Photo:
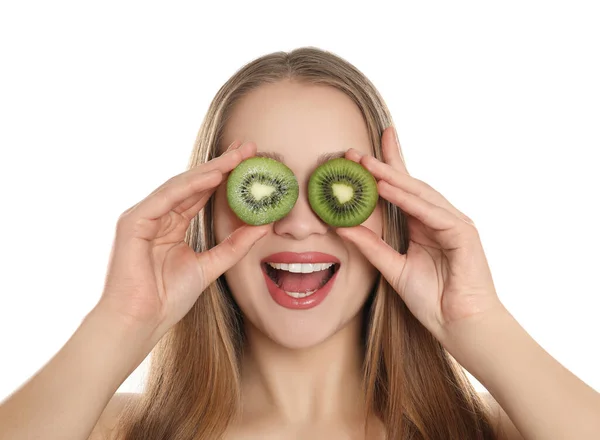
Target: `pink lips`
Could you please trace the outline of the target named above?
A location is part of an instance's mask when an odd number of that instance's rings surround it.
[[[335,271],[332,277],[328,280],[326,284],[310,295],[302,298],[294,298],[285,293],[267,274],[264,267],[265,263],[303,263],[307,264],[324,263],[331,263],[340,264],[340,260],[332,255],[318,252],[307,252],[303,253],[285,252],[269,255],[261,261],[261,267],[268,291],[275,302],[283,307],[291,309],[308,309],[316,306],[323,301],[331,289],[336,279],[339,269]]]

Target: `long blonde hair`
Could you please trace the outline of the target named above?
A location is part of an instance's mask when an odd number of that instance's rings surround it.
[[[187,315],[164,336],[153,350],[144,393],[135,401],[131,401],[121,413],[114,434],[121,440],[183,440],[220,438],[238,413],[240,398],[240,357],[244,341],[241,314],[222,277],[204,291]],[[412,315],[396,292],[381,278],[365,306],[363,384],[367,415],[376,415],[383,423],[388,439],[494,439],[487,408],[468,380],[463,370],[441,345]],[[305,47],[288,52],[276,52],[261,57],[242,67],[222,86],[212,101],[196,138],[188,169],[217,157],[226,121],[238,99],[262,84],[287,80],[335,87],[348,95],[363,113],[375,157],[382,159],[381,136],[384,129],[394,123],[389,111],[374,85],[353,65],[333,53],[312,47]],[[383,239],[400,253],[406,253],[408,242],[406,219],[396,206],[383,202]],[[185,241],[196,251],[206,250],[215,245],[211,202],[191,223]]]

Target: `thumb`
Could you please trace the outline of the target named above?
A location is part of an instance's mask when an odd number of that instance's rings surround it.
[[[399,287],[399,278],[406,262],[406,256],[399,253],[382,240],[382,239],[371,230],[363,226],[358,226],[347,228],[340,228],[336,230],[338,235],[356,245],[361,252],[380,272],[392,287],[397,291]]]
[[[249,252],[253,245],[269,231],[271,225],[255,226],[244,225],[236,230],[219,244],[207,251],[197,254],[197,258],[203,274],[206,285],[207,286],[214,281],[226,271],[234,265]]]

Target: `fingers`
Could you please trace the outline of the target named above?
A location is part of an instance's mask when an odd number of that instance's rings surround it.
[[[175,207],[174,212],[180,213],[182,217],[189,221],[195,217],[206,204],[207,202],[216,190],[218,185],[208,190],[203,192],[199,195],[197,195],[187,200],[176,208]]]
[[[138,219],[142,218],[152,220],[162,217],[179,205],[189,197],[207,190],[216,188],[221,182],[223,178],[223,174],[215,169],[206,173],[191,175],[174,180],[146,198],[138,205],[132,213]]]
[[[175,208],[172,210],[182,215],[185,219],[189,221],[197,215],[200,210],[204,207],[206,203],[215,191],[217,187],[214,188],[193,196],[187,199]],[[238,148],[242,145],[241,141],[235,140],[225,151],[225,153]],[[205,165],[212,165],[217,161],[211,161]],[[223,173],[224,177],[228,173]]]
[[[255,154],[256,150],[256,145],[252,143],[247,143],[229,151],[221,156],[206,163],[193,168],[170,179],[133,208],[136,218],[155,219],[160,217],[177,208],[177,212],[186,212],[200,201],[206,202],[211,194],[200,194],[205,190],[214,190],[228,172],[235,168],[239,163]],[[192,196],[192,200],[186,200]]]
[[[418,219],[425,225],[436,231],[444,231],[452,228],[456,226],[458,219],[447,210],[429,202],[423,198],[405,191],[391,185],[385,181],[378,181],[378,191],[380,196],[397,206],[404,212],[409,215]]]
[[[433,189],[423,182],[413,177],[406,173],[400,172],[389,165],[380,161],[374,157],[365,155],[361,159],[361,164],[378,180],[384,180],[392,185],[402,189],[407,192],[422,197],[429,195],[429,199],[431,199],[432,194],[426,194],[431,193]]]
[[[360,163],[360,160],[363,154],[353,148],[349,148],[345,154],[345,158],[349,160],[351,160],[355,162]]]
[[[381,273],[393,287],[398,287],[398,279],[403,270],[406,260],[406,256],[398,253],[386,243],[371,230],[363,226],[359,226],[348,228],[340,228],[336,230],[337,234],[343,238],[348,240],[355,244],[361,252]]]
[[[382,135],[382,145],[384,164],[377,160],[373,161],[367,159],[365,160],[375,167],[377,162],[383,165],[387,164],[387,167],[379,167],[379,169],[389,177],[380,177],[384,180],[413,194],[423,198],[431,203],[447,210],[464,221],[472,225],[474,224],[472,220],[454,206],[441,194],[426,183],[410,176],[407,170],[406,165],[395,127],[391,126],[385,129]],[[372,173],[376,170],[370,170]]]
[[[431,204],[447,210],[455,216],[472,225],[473,221],[455,207],[441,194],[426,183],[411,176],[407,171],[397,138],[396,132],[393,125],[385,129],[382,135],[382,146],[384,162],[380,161],[372,155],[364,154],[352,148],[346,152],[345,158],[361,164],[379,181],[384,181],[399,189],[405,193],[409,193],[423,199]],[[388,191],[388,198],[380,192],[382,196],[391,202],[394,203],[389,197],[394,197],[394,194]],[[406,195],[399,194],[394,198],[406,200]],[[420,215],[425,215],[422,211]]]
[[[230,145],[224,154],[208,162],[199,165],[188,172],[198,171],[196,172],[206,172],[217,169],[223,174],[228,173],[234,169],[240,162],[253,156],[256,152],[256,144],[249,142],[239,145],[240,141],[236,141],[231,145]]]
[[[383,130],[381,142],[384,161],[389,164],[394,168],[407,174],[408,174],[403,157],[402,156],[400,146],[394,128],[391,126]],[[345,158],[356,162],[360,162],[360,159],[366,155],[351,147],[345,154]]]
[[[198,253],[198,262],[202,271],[206,284],[210,284],[247,254],[254,244],[266,234],[270,229],[271,225],[255,226],[251,226],[245,225],[236,230],[228,237],[219,244],[206,252]]]
[[[378,160],[371,156],[363,156],[360,163],[379,181],[384,181],[404,192],[419,197],[432,204],[445,209],[460,218],[466,220],[466,216],[452,205],[446,198],[426,183],[409,175],[409,174],[395,169],[391,166]]]
[[[395,130],[391,125],[383,131],[381,142],[384,161],[394,168],[407,174],[408,174],[403,157],[402,156],[400,147]],[[346,153],[345,158],[356,162],[360,162],[361,157],[366,156],[353,148],[350,148]]]

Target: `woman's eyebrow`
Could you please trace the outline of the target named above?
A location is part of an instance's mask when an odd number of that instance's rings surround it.
[[[346,157],[345,156],[346,151],[336,151],[338,152],[324,153],[320,155],[319,156],[317,160],[317,166],[319,166],[328,161],[334,159]]]
[[[257,157],[265,157],[270,158],[276,160],[280,162],[283,162],[283,156],[277,153],[271,152],[258,152],[254,155]]]
[[[324,153],[320,154],[317,159],[317,166],[318,166],[330,160],[338,158],[344,158],[346,151],[335,151],[337,152]],[[261,157],[265,157],[273,159],[283,163],[284,159],[282,155],[278,153],[272,152],[257,152],[254,156]]]

